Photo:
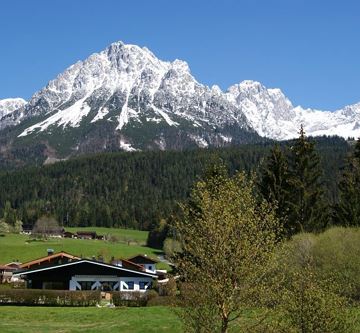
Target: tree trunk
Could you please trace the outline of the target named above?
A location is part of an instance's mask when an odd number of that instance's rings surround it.
[[[227,316],[223,316],[222,320],[221,333],[227,333],[228,331],[228,326],[229,320]]]

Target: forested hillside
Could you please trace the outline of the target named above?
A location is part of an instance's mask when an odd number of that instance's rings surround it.
[[[209,165],[221,158],[232,173],[236,170],[257,170],[261,160],[268,154],[272,144],[265,145],[248,145],[219,149],[201,149],[181,152],[167,151],[124,153],[106,153],[84,157],[37,168],[29,168],[11,172],[3,172],[0,176],[0,217],[4,215],[5,206],[13,211],[24,224],[33,224],[43,214],[53,214],[63,226],[92,226],[123,227],[150,230],[162,219],[169,216],[178,202],[187,198],[191,187],[195,180],[202,175]],[[323,178],[331,203],[337,199],[337,182],[339,169],[343,166],[345,158],[350,149],[345,140],[337,138],[318,138],[316,144],[316,148],[321,158],[321,164],[324,170]]]

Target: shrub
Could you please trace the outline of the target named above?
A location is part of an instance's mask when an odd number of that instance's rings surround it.
[[[360,228],[342,228],[336,227],[328,230],[317,237],[317,241],[314,246],[313,252],[315,264],[318,274],[324,278],[331,279],[335,281],[339,287],[338,292],[343,296],[348,297],[356,301],[360,301],[360,281],[359,277],[360,273]]]
[[[166,238],[164,242],[163,250],[167,258],[171,258],[178,253],[179,253],[182,251],[181,244],[180,242],[174,239],[170,238]]]
[[[86,291],[50,290],[28,289],[13,289],[11,290],[0,290],[0,305],[25,305],[29,306],[34,305],[57,306],[95,306],[100,300],[100,291]]]
[[[360,301],[360,228],[355,228],[333,227],[324,232],[317,235],[309,234],[300,234],[295,236],[288,244],[289,251],[284,259],[288,268],[301,268],[304,261],[310,261],[318,278],[324,280],[332,280],[337,287],[337,293],[342,296],[352,299],[354,301]]]
[[[112,296],[113,304],[116,306],[138,307],[143,307],[147,305],[147,299],[146,294],[143,294],[139,292],[112,292]]]
[[[159,294],[162,296],[176,296],[177,292],[177,287],[175,279],[172,277],[170,277],[167,283],[159,285]]]
[[[5,234],[10,232],[10,228],[8,224],[3,220],[0,220],[0,234],[4,235]]]
[[[145,295],[148,301],[149,301],[159,296],[156,290],[152,289],[151,289],[147,291],[146,290],[146,295]]]

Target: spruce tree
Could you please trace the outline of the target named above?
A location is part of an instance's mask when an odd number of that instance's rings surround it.
[[[325,202],[323,185],[321,181],[322,171],[320,165],[320,159],[315,150],[315,145],[306,136],[302,125],[298,137],[290,148],[289,158],[290,186],[290,194],[289,223],[294,227],[294,232],[302,231],[309,232],[318,231],[324,228],[328,221],[328,208]]]
[[[339,186],[340,193],[339,194],[339,202],[335,208],[335,223],[346,226],[360,226],[360,137],[356,143],[354,151],[352,155],[349,159],[342,176]]]
[[[263,162],[260,169],[260,173],[258,182],[258,186],[260,193],[264,199],[276,207],[275,211],[278,218],[283,225],[283,231],[286,236],[290,236],[294,232],[295,226],[290,225],[288,217],[289,211],[289,204],[290,190],[288,162],[284,153],[278,144],[271,149],[270,153]]]

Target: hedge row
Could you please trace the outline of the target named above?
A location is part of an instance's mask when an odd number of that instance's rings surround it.
[[[150,290],[145,293],[131,292],[112,292],[112,298],[113,304],[116,306],[139,307],[150,306],[156,306],[160,305],[165,306],[179,306],[181,301],[175,296],[159,296],[157,292],[153,290]]]
[[[143,307],[147,305],[148,299],[148,294],[146,293],[134,292],[112,292],[112,301],[115,306],[139,307]]]
[[[48,290],[26,289],[13,289],[11,290],[0,290],[0,305],[34,305],[57,306],[94,306],[100,302],[101,295],[99,291],[79,291],[57,290]]]

